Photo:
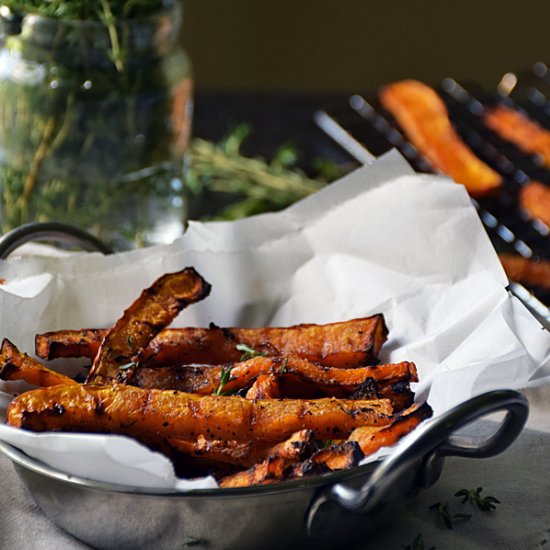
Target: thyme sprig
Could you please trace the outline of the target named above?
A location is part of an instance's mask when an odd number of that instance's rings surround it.
[[[190,158],[190,168],[187,175],[187,186],[198,200],[203,194],[213,193],[224,197],[229,204],[222,206],[218,212],[210,213],[210,217],[221,219],[237,219],[261,212],[279,210],[319,190],[328,183],[321,175],[319,179],[311,179],[296,167],[297,153],[292,147],[284,146],[279,149],[270,162],[257,158],[244,157],[241,153],[241,145],[251,131],[250,125],[242,124],[234,128],[226,138],[219,143],[215,143],[196,138],[192,140],[189,148]]]
[[[460,504],[464,504],[468,502],[483,511],[490,511],[496,509],[495,505],[501,503],[498,499],[492,496],[481,497],[481,493],[483,490],[482,486],[475,489],[462,489],[456,492],[454,496],[462,499]],[[447,528],[452,529],[456,521],[466,521],[472,518],[472,514],[466,514],[462,513],[454,514],[452,513],[448,502],[436,502],[427,508],[436,511],[439,518],[441,518]],[[426,550],[421,534],[419,533],[410,545],[403,546],[403,550]],[[435,547],[432,547],[428,550],[435,550]]]
[[[462,497],[462,503],[470,502],[472,504],[477,506],[480,510],[485,511],[490,511],[496,508],[496,504],[500,504],[500,502],[497,498],[490,496],[482,497],[481,493],[483,490],[482,486],[477,488],[469,490],[467,489],[462,489],[455,493],[455,497]]]
[[[119,370],[122,371],[126,371],[131,369],[135,367],[138,367],[138,363],[134,361],[131,361],[129,362],[119,366]]]
[[[471,519],[472,514],[451,514],[448,502],[436,502],[429,507],[429,509],[433,509],[437,511],[438,515],[443,521],[443,522],[448,529],[453,529],[453,522],[458,521],[465,521]]]
[[[255,357],[266,356],[266,352],[260,352],[249,346],[245,344],[241,343],[235,346],[235,350],[243,352],[240,358],[240,361],[245,361],[251,359]]]
[[[235,378],[231,378],[231,374],[232,366],[223,366],[220,375],[220,380],[219,385],[214,394],[218,396],[225,395],[229,395],[223,392],[224,386],[229,382]]]
[[[462,489],[456,492],[454,496],[462,499],[461,504],[469,502],[473,505],[477,506],[481,511],[490,511],[496,508],[496,504],[501,503],[498,499],[492,496],[481,497],[481,493],[483,490],[482,486],[475,489]],[[434,509],[442,519],[444,523],[449,529],[453,529],[453,522],[459,520],[467,520],[471,518],[473,514],[451,514],[450,507],[448,502],[436,502],[428,508]]]
[[[412,543],[405,546],[403,546],[403,550],[435,550],[435,547],[426,548],[424,541],[423,542],[422,534],[419,533],[415,538]]]
[[[124,53],[120,45],[119,34],[116,25],[116,18],[112,11],[110,2],[107,0],[100,0],[101,4],[101,13],[100,17],[107,29],[111,43],[111,58],[118,72],[121,73],[124,71]]]

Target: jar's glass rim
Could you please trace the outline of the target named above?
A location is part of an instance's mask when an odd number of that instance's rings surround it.
[[[8,12],[2,13],[2,8],[6,5],[0,0],[0,34],[14,39],[8,43],[17,50],[23,44],[27,52],[34,51],[38,59],[45,59],[46,54],[49,62],[58,61],[69,66],[81,66],[110,67],[114,65],[121,72],[122,62],[116,56],[124,48],[131,58],[129,62],[137,55],[145,55],[149,58],[155,57],[178,43],[182,24],[182,6],[178,0],[164,0],[164,6],[162,10],[143,17],[116,19],[110,24],[100,20],[88,19],[82,20],[51,17],[29,12],[15,13],[10,16]],[[81,55],[79,51],[85,51],[88,55]],[[115,32],[116,43],[112,38]]]
[[[51,24],[57,24],[81,26],[105,26],[105,22],[97,19],[82,19],[72,18],[54,17],[43,14],[36,10],[28,9],[13,9],[0,0],[0,20],[26,19],[28,18],[46,23],[51,21]],[[128,24],[133,24],[140,25],[140,23],[149,24],[159,18],[162,18],[174,12],[174,10],[181,11],[181,2],[177,0],[163,0],[163,6],[157,10],[147,15],[141,15],[136,17],[124,18],[117,18],[117,22]]]

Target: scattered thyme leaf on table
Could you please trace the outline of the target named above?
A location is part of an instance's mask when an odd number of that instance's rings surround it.
[[[433,547],[428,548],[426,547],[422,537],[422,534],[419,533],[415,538],[412,543],[407,545],[403,547],[403,550],[436,550],[436,548],[432,546]]]
[[[470,502],[472,504],[477,505],[478,508],[483,511],[490,511],[496,509],[496,504],[500,504],[500,502],[496,497],[490,496],[482,497],[480,493],[484,490],[481,486],[476,489],[470,489],[472,490],[463,489],[459,490],[455,495],[457,497],[462,497],[462,503]]]
[[[472,514],[451,514],[448,502],[436,502],[428,508],[436,510],[439,516],[443,521],[445,525],[448,529],[453,529],[453,522],[458,521],[465,521],[471,519]]]

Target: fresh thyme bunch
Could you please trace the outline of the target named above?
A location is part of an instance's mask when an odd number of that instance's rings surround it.
[[[54,220],[68,222],[91,231],[100,238],[119,248],[173,239],[182,230],[185,219],[182,178],[183,158],[190,122],[191,66],[177,39],[181,19],[179,0],[0,0],[13,13],[11,18],[4,9],[0,18],[4,31],[0,59],[0,233],[27,222]]]
[[[308,176],[296,166],[298,155],[296,150],[289,146],[281,146],[269,162],[259,158],[249,158],[241,154],[241,145],[251,132],[250,126],[243,123],[232,130],[219,144],[196,138],[192,140],[189,148],[190,168],[186,176],[187,185],[193,194],[198,205],[192,213],[194,217],[206,219],[236,219],[263,212],[279,210],[319,190],[329,182],[342,174],[335,165],[326,162],[319,166],[319,174],[314,179]]]

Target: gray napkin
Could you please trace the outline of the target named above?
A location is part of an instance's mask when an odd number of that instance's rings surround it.
[[[25,486],[20,482],[11,462],[8,458],[0,454],[0,548],[14,550],[81,550],[90,548],[64,532],[47,519],[35,504]]]
[[[395,521],[367,541],[352,546],[354,550],[372,548],[401,549],[412,542],[420,534],[424,543],[424,548],[474,550],[509,550],[550,549],[550,433],[531,430],[525,430],[511,448],[497,457],[479,460],[459,458],[446,459],[442,477],[432,488],[421,492]],[[475,489],[483,486],[482,496],[495,496],[501,503],[496,505],[496,509],[486,513],[469,504],[461,504],[461,500],[453,495],[460,489]],[[470,520],[454,521],[452,530],[446,527],[436,511],[428,508],[436,502],[448,502],[451,514],[473,514]]]

